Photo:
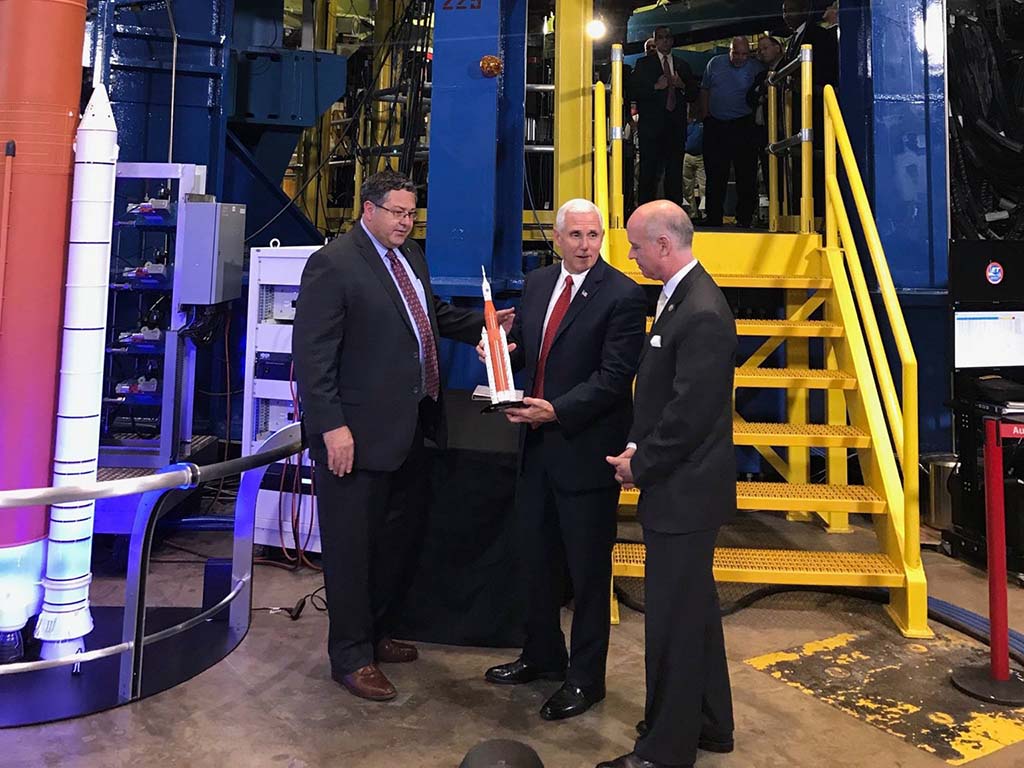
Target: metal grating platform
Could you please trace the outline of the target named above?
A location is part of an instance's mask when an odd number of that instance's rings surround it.
[[[811,289],[832,289],[832,278],[816,277],[807,277],[780,275],[764,275],[732,274],[725,273],[714,275],[715,281],[720,288],[741,288],[745,287],[756,288]]]
[[[762,482],[737,482],[737,501],[739,509],[752,510],[826,512],[853,512],[871,514],[883,514],[886,508],[885,501],[867,486]]]
[[[771,423],[747,422],[738,418],[734,423],[734,441],[736,445],[759,446],[827,447],[864,448],[870,446],[870,437],[858,428],[844,425]]]
[[[854,376],[843,371],[819,369],[742,367],[737,367],[735,375],[735,387],[807,388],[812,389],[843,389],[852,390],[857,388],[857,381]]]
[[[904,576],[885,554],[876,553],[830,552],[772,549],[716,548],[714,563],[715,576],[718,581],[771,584],[809,584],[843,586],[875,586],[898,587],[904,584]],[[619,543],[613,548],[613,576],[642,577],[644,573],[646,552],[643,544]]]
[[[748,319],[736,320],[737,333],[742,336],[755,336],[816,337],[829,337],[834,338],[843,336],[843,328],[840,324],[825,321],[809,320],[802,321],[771,319],[766,320]]]

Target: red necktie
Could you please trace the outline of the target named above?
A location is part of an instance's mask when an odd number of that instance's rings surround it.
[[[393,250],[388,249],[386,255],[392,266],[392,271],[418,330],[423,352],[423,374],[425,394],[436,401],[439,391],[439,373],[436,344],[430,323],[423,306],[402,263]]]
[[[546,327],[538,360],[534,382],[534,397],[543,398],[544,394],[544,376],[546,363],[548,355],[559,326],[567,311],[571,301],[573,282],[571,276],[566,275],[564,287],[553,308]]]
[[[672,112],[676,106],[676,95],[675,88],[672,82],[673,78],[669,64],[667,55],[662,58],[663,73],[668,81],[668,92],[666,98],[666,110]]]

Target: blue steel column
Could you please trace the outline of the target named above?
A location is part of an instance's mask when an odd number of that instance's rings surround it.
[[[861,0],[844,4],[840,15],[841,87],[839,96],[870,194],[884,248],[919,359],[919,382],[944,382],[949,380],[947,301],[948,196],[947,191],[945,77],[946,24],[942,0]],[[920,438],[922,451],[947,450],[950,440],[950,417],[943,403],[948,397],[947,386],[920,386]],[[898,359],[890,349],[890,361],[898,368]],[[875,312],[885,312],[878,301]]]
[[[508,287],[518,287],[522,278],[522,234],[524,199],[524,168],[527,0],[501,0],[503,76],[499,85],[499,111],[496,192],[496,243],[493,267],[495,277],[508,281]]]

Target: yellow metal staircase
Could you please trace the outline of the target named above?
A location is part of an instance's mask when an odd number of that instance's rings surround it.
[[[827,209],[823,233],[698,232],[693,246],[697,258],[723,288],[783,290],[785,318],[736,321],[739,336],[764,338],[763,343],[736,367],[735,388],[778,388],[786,391],[786,422],[750,423],[737,414],[734,421],[735,444],[754,447],[784,482],[738,482],[737,507],[749,511],[786,512],[790,521],[822,523],[822,536],[850,531],[850,514],[870,515],[878,543],[877,552],[720,548],[715,555],[715,575],[722,582],[887,587],[890,591],[889,613],[907,637],[928,637],[926,584],[919,551],[916,361],[834,93],[828,88],[825,96]],[[897,390],[837,179],[837,150],[844,165],[852,197],[900,360],[901,388]],[[643,576],[643,544],[617,544],[613,556],[613,576]],[[609,231],[609,261],[641,283],[647,282],[628,258],[629,247],[622,228]],[[809,423],[809,391],[824,390],[825,422]],[[826,457],[825,483],[810,481],[810,449],[821,449]],[[864,484],[848,483],[848,451],[856,451]],[[765,363],[780,348],[785,351],[786,368],[768,368]],[[822,346],[824,364],[811,368],[811,342]],[[620,505],[636,505],[638,491],[623,491]]]

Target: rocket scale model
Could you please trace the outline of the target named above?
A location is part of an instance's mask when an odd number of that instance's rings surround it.
[[[486,352],[485,361],[489,385],[491,406],[484,410],[495,410],[522,405],[522,391],[515,389],[506,333],[499,323],[496,310],[493,303],[491,291],[485,268],[481,265],[485,323],[481,336]]]

